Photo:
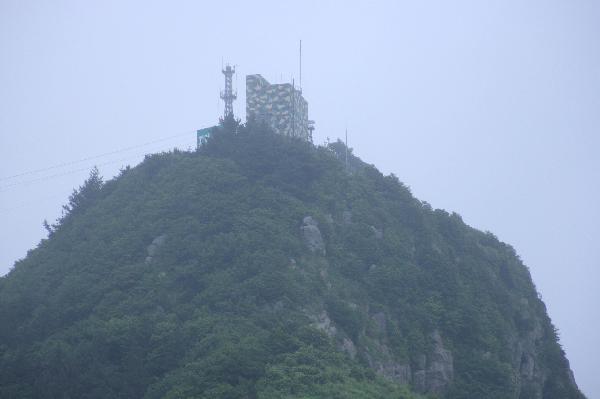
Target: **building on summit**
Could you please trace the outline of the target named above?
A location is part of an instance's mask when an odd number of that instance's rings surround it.
[[[293,83],[271,84],[259,74],[246,76],[246,117],[248,121],[262,122],[271,128],[275,133],[298,138],[312,142],[312,134],[314,130],[314,121],[308,119],[308,104],[302,95],[302,88],[296,88]],[[225,77],[225,89],[219,94],[224,103],[223,120],[234,116],[233,107],[233,101],[237,99],[237,93],[233,91],[232,82],[232,77],[236,69],[228,64],[222,71]],[[201,147],[209,137],[214,127],[197,130],[197,148]]]
[[[246,120],[266,123],[275,133],[299,138],[312,142],[312,133],[314,129],[314,122],[308,119],[308,102],[303,98],[301,89],[295,88],[293,84],[288,83],[280,84],[271,84],[259,74],[246,76]]]

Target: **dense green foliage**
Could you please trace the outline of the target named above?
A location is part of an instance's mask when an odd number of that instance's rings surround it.
[[[50,229],[50,235],[0,282],[0,397],[127,398],[411,398],[419,396],[375,374],[362,351],[383,335],[395,359],[410,364],[431,349],[430,332],[439,329],[454,357],[455,379],[445,395],[450,398],[512,398],[516,388],[511,342],[541,325],[540,358],[545,359],[541,369],[551,377],[544,386],[544,398],[582,398],[568,382],[568,365],[528,272],[510,246],[465,225],[460,218],[419,201],[393,176],[385,176],[351,155],[349,170],[338,160],[345,149],[339,141],[326,148],[272,134],[258,127],[246,127],[227,121],[197,153],[175,152],[150,156],[141,164],[104,183],[96,173],[71,197],[64,216]],[[317,220],[326,245],[325,255],[311,253],[304,244],[299,226],[307,214]],[[341,336],[350,338],[360,350],[353,360],[333,339],[315,326],[315,317],[325,310]],[[376,331],[371,317],[378,311],[387,316],[386,332]],[[165,239],[149,253],[148,246],[158,237]]]

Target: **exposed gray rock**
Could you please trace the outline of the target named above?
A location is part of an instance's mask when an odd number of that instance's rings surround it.
[[[342,350],[346,352],[353,359],[356,357],[357,351],[355,346],[352,340],[348,338],[344,338],[342,342]]]
[[[149,256],[153,256],[155,255],[158,248],[158,246],[154,244],[150,244],[147,248],[148,257]]]
[[[431,353],[427,356],[421,355],[416,362],[416,369],[413,375],[413,385],[417,391],[430,394],[438,395],[444,392],[451,383],[454,377],[453,358],[451,352],[444,348],[441,336],[437,330],[430,335],[433,342],[433,348]]]
[[[365,356],[370,368],[380,375],[389,380],[402,384],[409,384],[411,381],[411,369],[409,364],[396,361],[393,356],[388,346],[377,341],[375,341],[370,345],[371,349],[366,349]]]
[[[301,227],[301,229],[305,243],[311,252],[320,254],[325,255],[325,245],[320,231],[317,222],[310,216],[306,216],[303,220],[303,224]]]
[[[451,352],[444,348],[441,337],[437,329],[432,335],[434,346],[432,353],[429,358],[429,366],[427,370],[426,377],[427,392],[437,394],[443,393],[452,381],[454,376],[453,359]]]
[[[323,282],[324,282],[327,288],[330,289],[332,288],[332,285],[330,281],[329,280],[327,270],[323,269],[319,271],[319,273]]]
[[[159,246],[163,245],[166,240],[167,236],[166,234],[163,234],[155,238],[152,242],[152,244]]]
[[[370,227],[373,232],[376,239],[378,239],[378,240],[383,238],[383,231],[379,229],[378,229],[374,226],[370,226]]]
[[[531,399],[541,399],[543,395],[543,387],[547,377],[545,371],[538,367],[537,355],[539,351],[538,344],[543,336],[543,332],[542,325],[539,319],[531,315],[528,305],[528,301],[523,297],[520,301],[521,307],[519,311],[519,317],[528,323],[530,327],[527,331],[522,332],[513,338],[513,368],[518,371],[517,382],[519,391],[526,390]]]
[[[529,380],[534,378],[534,373],[535,361],[532,355],[527,353],[523,353],[520,368],[520,374],[522,378],[527,379]]]
[[[145,259],[145,263],[147,264],[151,263],[153,257],[157,252],[159,247],[163,245],[166,240],[167,236],[166,234],[163,234],[159,236],[155,238],[154,238],[150,245],[147,248],[147,256]]]
[[[313,325],[318,329],[325,332],[328,336],[332,337],[336,335],[337,330],[330,318],[324,309],[319,315],[312,317],[314,321]]]
[[[399,384],[405,385],[410,383],[411,373],[410,365],[394,362],[390,362],[381,364],[381,367],[378,371],[378,373],[386,378],[396,382]]]
[[[306,225],[318,226],[318,224],[315,219],[311,217],[313,216],[307,216],[303,218],[303,224]]]
[[[512,359],[512,368],[517,371],[515,378],[517,385],[517,389],[516,396],[520,397],[526,393],[528,399],[543,399],[543,388],[549,378],[548,371],[543,365],[545,361],[539,357],[543,350],[541,346],[545,340],[543,322],[532,307],[532,301],[524,297],[519,300],[519,305],[518,317],[522,323],[520,329],[511,337],[510,344],[513,350]],[[567,359],[567,365],[566,370],[569,381],[574,389],[578,389]]]

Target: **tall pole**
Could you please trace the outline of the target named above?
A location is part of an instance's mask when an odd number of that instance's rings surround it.
[[[296,111],[295,106],[296,108],[295,83],[293,77],[292,79],[292,89],[291,93],[292,113],[292,137],[295,137],[296,132],[295,131],[295,120],[296,116],[295,115]]]
[[[300,39],[299,54],[299,86],[301,92],[302,90],[302,42]]]
[[[347,127],[345,130],[345,162],[346,172],[348,169],[348,140]]]

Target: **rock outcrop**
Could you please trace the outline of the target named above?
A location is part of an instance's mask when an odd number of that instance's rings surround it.
[[[430,335],[433,342],[433,348],[430,354],[426,356],[422,355],[418,361],[417,369],[413,375],[413,384],[417,390],[424,393],[437,394],[443,393],[451,383],[454,377],[453,357],[451,352],[444,347],[441,336],[437,330]]]
[[[541,399],[543,395],[542,391],[544,383],[546,379],[545,373],[538,367],[537,354],[539,351],[538,344],[543,336],[543,331],[541,323],[536,317],[532,316],[529,310],[529,300],[522,298],[520,304],[519,319],[523,325],[529,326],[526,330],[513,337],[513,368],[518,371],[518,388],[519,392],[526,392],[528,397],[532,399]]]
[[[324,310],[317,315],[312,317],[313,321],[314,321],[313,326],[320,330],[324,332],[331,337],[335,336],[337,332],[337,328],[335,327],[328,314],[325,310]]]
[[[348,338],[343,338],[341,347],[344,352],[346,352],[353,360],[356,356],[357,352],[357,350],[352,340]]]
[[[320,231],[318,227],[318,223],[310,216],[306,216],[303,220],[303,224],[301,227],[302,234],[306,245],[311,252],[319,254],[325,255],[325,245]]]
[[[403,385],[411,384],[413,378],[412,376],[410,363],[400,362],[394,359],[394,357],[389,348],[386,344],[379,341],[370,342],[370,348],[365,348],[364,355],[370,368],[380,375],[387,379]]]
[[[370,228],[373,232],[375,238],[378,239],[378,240],[383,238],[383,231],[380,229],[379,229],[374,226],[370,226]]]
[[[372,330],[362,340],[361,345],[356,346],[352,341],[343,337],[340,348],[352,357],[363,356],[370,368],[385,378],[400,384],[412,385],[415,390],[423,394],[440,395],[447,391],[454,379],[454,362],[452,353],[444,345],[440,332],[436,330],[430,334],[432,348],[429,353],[420,355],[412,363],[407,360],[398,360],[390,348],[387,330],[388,326],[387,315],[380,310],[371,316]],[[344,333],[338,330],[325,311],[317,316],[313,316],[314,325],[332,337],[339,337]]]
[[[163,245],[166,240],[167,236],[166,234],[162,234],[154,239],[151,243],[147,248],[147,257],[145,258],[145,262],[146,264],[150,264],[159,247]]]

